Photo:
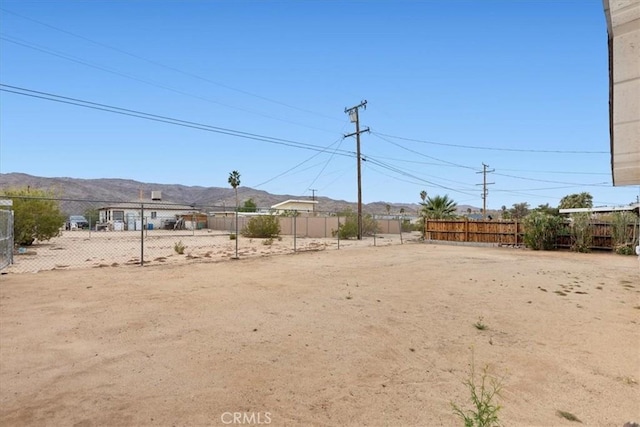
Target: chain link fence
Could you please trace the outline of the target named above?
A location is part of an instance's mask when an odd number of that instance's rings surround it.
[[[136,202],[56,199],[65,218],[50,239],[36,240],[29,244],[15,242],[13,264],[6,268],[11,272],[32,272],[56,269],[115,267],[125,265],[150,265],[169,264],[187,261],[196,262],[219,262],[230,259],[276,255],[307,251],[338,250],[346,247],[392,245],[420,239],[419,233],[402,232],[404,219],[400,216],[363,213],[364,234],[362,240],[358,240],[350,233],[357,221],[356,213],[285,210],[275,210],[268,208],[256,208],[254,212],[238,212],[225,206],[183,205],[163,202],[158,200],[143,200]],[[245,234],[250,223],[266,216],[276,219],[280,232],[266,237],[250,237]],[[14,203],[28,203],[30,198],[14,198]],[[15,226],[21,226],[18,218]]]
[[[13,211],[7,208],[3,209],[0,205],[0,271],[13,263],[13,252],[14,248],[13,229],[14,229],[13,222]]]

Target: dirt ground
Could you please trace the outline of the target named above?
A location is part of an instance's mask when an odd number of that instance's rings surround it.
[[[62,269],[35,273],[11,273],[0,276],[0,425],[149,426],[261,425],[372,426],[443,426],[463,425],[451,410],[451,401],[469,408],[469,392],[462,382],[469,377],[472,355],[478,373],[485,364],[502,382],[500,418],[505,425],[538,426],[578,425],[560,416],[560,410],[574,415],[585,425],[621,427],[626,421],[640,421],[640,268],[637,257],[411,243],[402,245],[354,247],[210,262],[153,263],[147,267],[121,264],[117,267]]]

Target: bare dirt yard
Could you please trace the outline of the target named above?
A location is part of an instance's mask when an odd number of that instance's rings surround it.
[[[452,412],[451,401],[469,408],[469,392],[462,382],[469,378],[472,356],[478,373],[485,364],[502,383],[500,420],[507,426],[544,426],[579,425],[567,414],[572,414],[585,425],[621,427],[627,421],[640,421],[640,274],[638,257],[410,243],[402,245],[354,247],[210,262],[153,263],[148,267],[120,264],[116,267],[60,269],[30,273],[11,272],[0,276],[0,425],[101,426],[202,426],[243,424],[289,426],[450,426],[463,424]]]

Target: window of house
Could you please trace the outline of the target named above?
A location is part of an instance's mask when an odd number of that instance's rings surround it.
[[[118,210],[114,210],[113,213],[113,220],[116,221],[120,221],[124,222],[124,211]]]
[[[156,211],[152,211],[151,214],[151,219],[156,219],[157,217],[157,213]]]

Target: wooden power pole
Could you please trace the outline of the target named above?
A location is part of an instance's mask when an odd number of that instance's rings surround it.
[[[493,182],[489,183],[487,183],[487,173],[490,173],[495,171],[495,169],[490,170],[486,169],[490,166],[489,165],[482,163],[483,167],[483,171],[477,172],[475,173],[483,173],[483,183],[481,184],[475,184],[478,185],[483,185],[483,191],[482,195],[483,203],[483,220],[486,220],[486,204],[488,192],[487,185],[495,184]]]
[[[369,132],[369,127],[360,131],[359,120],[359,114],[358,112],[360,108],[366,109],[367,100],[363,100],[360,104],[350,108],[345,108],[345,113],[349,114],[350,120],[353,124],[354,122],[357,130],[353,133],[347,134],[344,137],[356,136],[357,160],[357,169],[358,207],[357,220],[358,224],[357,231],[357,239],[362,240],[362,203],[361,180],[361,165],[360,142],[360,133]]]

